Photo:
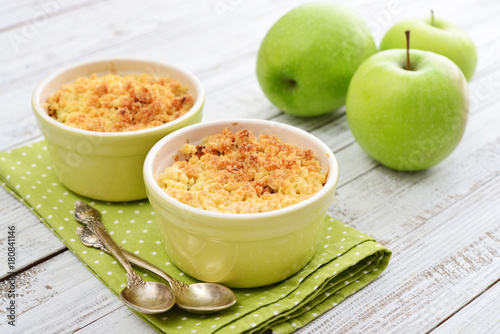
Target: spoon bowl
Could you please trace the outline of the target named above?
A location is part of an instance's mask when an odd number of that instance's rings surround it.
[[[85,202],[79,200],[75,202],[75,207],[74,216],[76,220],[86,225],[94,221],[100,221],[101,217],[99,211],[92,207],[86,204]]]
[[[123,302],[131,308],[139,312],[146,314],[151,314],[162,313],[170,309],[175,303],[175,299],[171,290],[165,284],[154,282],[146,282],[134,288],[125,287],[120,293],[120,296]]]
[[[179,308],[181,308],[192,313],[198,313],[202,314],[216,312],[223,310],[235,304],[236,300],[234,293],[228,288],[222,285],[214,283],[208,283],[203,282],[199,283],[190,284],[188,289],[176,297],[176,302]]]

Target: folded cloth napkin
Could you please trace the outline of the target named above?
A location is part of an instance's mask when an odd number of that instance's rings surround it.
[[[279,283],[259,288],[234,290],[237,297],[237,304],[227,310],[208,315],[191,314],[175,307],[164,314],[156,315],[137,314],[159,332],[176,333],[260,333],[270,330],[276,333],[290,333],[308,323],[372,281],[385,269],[389,262],[391,251],[380,245],[370,236],[354,229],[327,215],[324,222],[316,254],[308,264],[293,276]],[[97,249],[89,248],[82,245],[76,232],[77,227],[81,226],[73,217],[74,202],[79,199],[84,200],[101,212],[103,223],[117,243],[160,267],[174,277],[189,284],[197,281],[178,269],[167,256],[154,221],[154,211],[147,200],[122,203],[109,203],[90,200],[73,193],[59,183],[52,169],[45,142],[42,141],[0,153],[0,179],[4,188],[30,208],[51,231],[114,293],[118,296],[126,281],[125,272],[113,258]],[[155,275],[136,269],[147,280],[160,281]]]

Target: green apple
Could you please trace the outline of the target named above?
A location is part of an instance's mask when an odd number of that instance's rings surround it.
[[[380,45],[380,50],[394,49],[399,48],[405,48],[406,42],[403,31],[410,30],[412,35],[412,43],[411,48],[416,49],[435,52],[448,58],[454,62],[462,71],[469,82],[475,71],[477,60],[477,51],[473,42],[464,30],[446,21],[432,17],[425,18],[413,18],[402,21],[390,28],[383,38]]]
[[[348,124],[356,140],[365,152],[382,164],[393,169],[405,171],[414,171],[426,169],[442,161],[455,149],[461,139],[465,129],[468,115],[469,101],[467,82],[461,70],[449,59],[436,53],[412,49],[409,54],[410,58],[410,70],[406,69],[407,65],[407,51],[402,49],[382,51],[366,60],[358,69],[351,81],[347,95],[346,110]]]
[[[377,51],[372,35],[362,17],[350,8],[334,3],[312,3],[297,7],[286,14],[275,23],[265,37],[258,52],[256,73],[259,83],[264,93],[273,104],[285,112],[300,116],[316,116],[335,110],[344,105],[348,86],[355,71],[362,62]]]

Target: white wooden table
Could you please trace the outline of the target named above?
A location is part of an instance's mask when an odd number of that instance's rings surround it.
[[[295,125],[309,131],[327,143],[337,155],[341,173],[336,200],[329,213],[360,230],[372,235],[394,251],[391,264],[381,277],[299,331],[305,333],[500,333],[500,22],[500,1],[481,1],[424,0],[416,2],[355,0],[349,3],[366,18],[378,44],[387,28],[407,16],[428,15],[429,10],[465,29],[478,46],[479,62],[475,77],[470,83],[471,103],[470,118],[464,138],[454,153],[438,166],[421,173],[398,173],[381,166],[366,156],[354,140],[347,126],[344,109],[313,119],[299,119],[282,113],[269,103],[259,88],[255,74],[256,52],[266,32],[277,19],[303,1],[255,1],[233,0],[183,1],[68,1],[64,0],[14,1],[0,0],[0,150],[13,148],[41,138],[30,107],[30,95],[36,83],[49,73],[67,64],[96,57],[133,56],[169,61],[190,69],[201,79],[207,91],[204,121],[234,117],[270,119]],[[0,333],[37,333],[154,333],[152,329],[126,307],[25,207],[4,190],[0,190]],[[16,224],[18,248],[16,281],[18,315],[15,328],[6,324],[5,295],[7,272],[5,267],[7,226]]]

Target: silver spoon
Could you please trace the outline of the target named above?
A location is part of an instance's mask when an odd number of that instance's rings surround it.
[[[82,201],[78,200],[75,204],[75,210],[74,215],[76,220],[85,224],[92,233],[94,233],[104,246],[117,260],[125,269],[127,273],[127,286],[120,292],[120,296],[123,302],[131,308],[139,312],[147,314],[153,314],[162,313],[170,309],[175,304],[175,298],[171,289],[166,285],[161,283],[144,281],[139,275],[135,273],[119,247],[109,235],[101,221],[99,212]]]
[[[190,312],[203,314],[217,312],[230,307],[236,303],[236,297],[232,290],[220,284],[202,282],[189,285],[175,279],[158,267],[128,251],[120,247],[124,255],[131,263],[148,270],[167,281],[173,290],[178,307]],[[109,253],[105,246],[99,240],[95,234],[86,227],[78,227],[77,232],[83,244],[87,246],[97,248]]]
[[[170,285],[175,296],[175,300],[178,307],[190,312],[203,314],[217,312],[230,307],[236,303],[236,297],[232,290],[220,284],[203,282],[188,285],[175,279],[158,267],[128,251],[118,246],[127,260],[135,264],[152,272],[167,281]],[[99,239],[97,235],[87,227],[79,227],[77,231],[83,244],[87,246],[98,248],[105,252],[109,252],[104,244]],[[85,210],[80,210],[79,215],[79,219],[83,220],[94,219],[100,220],[100,214],[97,210],[82,202],[86,206]]]

